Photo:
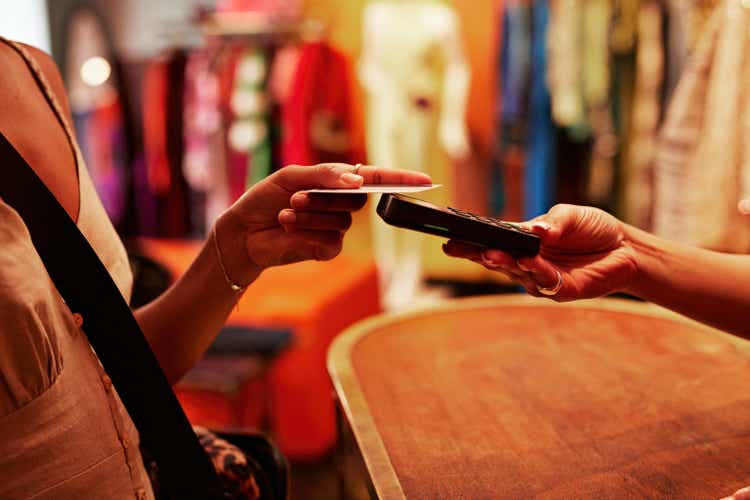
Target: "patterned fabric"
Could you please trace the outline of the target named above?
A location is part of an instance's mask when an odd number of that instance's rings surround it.
[[[238,448],[204,428],[196,427],[194,429],[199,438],[201,444],[211,459],[220,477],[225,497],[229,499],[248,500],[260,498],[260,491],[254,474],[260,471],[260,466]]]
[[[237,447],[208,430],[202,427],[195,426],[194,430],[202,446],[211,459],[219,476],[224,497],[228,500],[256,500],[262,496],[255,476],[262,473],[261,466]],[[144,450],[143,452],[150,479],[152,483],[156,500],[165,500],[169,498],[161,491],[158,468],[154,461],[148,456],[148,452]]]
[[[750,248],[750,223],[737,209],[738,200],[750,193],[750,108],[747,95],[750,67],[745,60],[750,53],[750,11],[736,0],[726,0],[711,20],[701,41],[695,51],[675,92],[666,117],[655,162],[654,231],[661,236],[696,245],[729,252],[747,252]]]

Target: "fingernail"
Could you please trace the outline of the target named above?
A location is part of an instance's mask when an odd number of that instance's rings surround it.
[[[347,172],[341,175],[340,179],[347,184],[358,185],[362,184],[364,181],[363,177],[359,175]]]
[[[551,230],[551,226],[549,223],[541,221],[537,221],[539,222],[534,222],[531,227],[536,230],[540,230],[545,233],[547,233]]]
[[[279,215],[279,221],[283,224],[294,224],[297,219],[295,212],[290,210],[282,210]]]
[[[482,260],[485,265],[489,267],[496,268],[500,267],[500,264],[495,261],[491,259],[490,255],[488,255],[488,252],[483,252],[482,255]]]
[[[744,215],[750,215],[750,199],[742,199],[738,204],[738,210]]]
[[[523,264],[519,261],[516,262],[516,263],[519,268],[520,269],[526,272],[530,272],[532,269],[527,266]]]
[[[305,208],[309,205],[310,199],[308,195],[303,193],[296,193],[291,198],[290,202],[293,208],[297,209],[301,209]]]
[[[484,250],[483,254],[488,260],[493,261],[499,261],[503,260],[504,256],[504,255],[501,251],[493,249],[490,249],[485,251]]]

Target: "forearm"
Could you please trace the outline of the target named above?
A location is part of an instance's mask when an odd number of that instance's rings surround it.
[[[175,383],[197,362],[214,339],[239,298],[239,294],[233,291],[227,282],[218,260],[218,254],[213,238],[209,237],[198,256],[189,269],[167,292],[151,303],[137,310],[135,316],[170,382]],[[231,223],[220,220],[217,224],[222,260],[226,268],[233,273],[232,280],[245,284],[250,283],[259,275],[259,271],[250,266],[241,238],[241,232],[231,227]]]
[[[394,169],[382,169],[372,166],[336,164],[322,164],[313,166],[287,166],[252,187],[219,218],[215,225],[215,230],[186,274],[160,298],[136,312],[136,317],[169,380],[176,382],[201,356],[210,344],[239,298],[231,284],[250,285],[260,274],[262,269],[309,260],[330,260],[341,252],[343,235],[352,223],[351,212],[361,209],[367,200],[365,195],[311,195],[305,191],[314,187],[353,189],[366,184],[390,184],[419,185],[431,183],[431,179],[424,174]]]
[[[692,318],[744,338],[750,338],[750,256],[723,254],[665,240],[627,225],[625,229],[629,244],[633,247],[638,265],[637,277],[627,291],[635,295]]]

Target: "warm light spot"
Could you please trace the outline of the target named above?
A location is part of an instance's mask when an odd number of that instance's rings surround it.
[[[81,77],[84,83],[90,86],[95,87],[103,84],[111,77],[111,67],[108,61],[102,57],[96,56],[97,57],[92,57],[85,61],[81,68]]]

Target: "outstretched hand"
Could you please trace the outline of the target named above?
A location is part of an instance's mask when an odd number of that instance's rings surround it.
[[[522,285],[531,295],[542,296],[538,289],[560,289],[551,297],[558,302],[597,297],[627,289],[638,271],[634,251],[629,245],[621,222],[604,211],[595,208],[570,205],[556,205],[547,213],[520,226],[541,237],[541,247],[539,255],[517,259],[499,250],[485,249],[457,241],[449,241],[444,247],[445,253],[451,256],[470,259],[492,270],[501,272]]]
[[[237,260],[240,264],[226,264],[237,281],[248,276],[247,267],[253,268],[256,274],[266,268],[306,260],[331,260],[340,253],[344,234],[352,223],[351,213],[362,208],[367,200],[366,195],[352,194],[312,194],[303,191],[316,188],[356,188],[366,184],[422,185],[431,183],[430,176],[417,172],[369,166],[356,167],[346,164],[331,163],[312,166],[289,166],[281,169],[247,191],[217,222],[216,231],[223,253],[237,256],[239,248],[244,254],[244,267],[242,256]]]

